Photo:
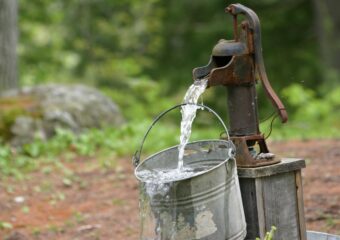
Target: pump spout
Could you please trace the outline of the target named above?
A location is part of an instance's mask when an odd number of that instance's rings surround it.
[[[248,53],[247,46],[241,42],[230,41],[222,39],[213,48],[211,57],[209,62],[206,66],[200,67],[193,69],[193,79],[199,79],[206,78],[208,81],[208,86],[225,85],[241,83],[245,81],[245,78],[250,79],[254,76],[249,75],[249,71],[246,75],[245,68],[249,63],[245,57],[241,56]],[[234,77],[238,78],[242,76],[243,80],[238,79],[234,79]]]
[[[206,66],[195,68],[193,71],[193,79],[200,79],[204,78],[208,80],[208,87],[220,85],[228,86],[229,85],[240,85],[255,82],[255,77],[253,67],[253,59],[248,57],[242,56],[233,55],[229,56],[224,56],[212,55],[209,62]]]
[[[287,122],[288,118],[285,108],[281,101],[271,86],[266,73],[262,53],[260,23],[256,14],[250,9],[240,4],[232,4],[225,10],[234,16],[234,40],[221,40],[214,46],[209,63],[205,66],[193,69],[193,79],[200,79],[204,78],[208,79],[208,87],[219,85],[223,85],[227,86],[234,85],[242,85],[251,83],[260,80],[267,95],[276,109],[283,123]],[[241,31],[238,30],[237,19],[237,14],[242,14],[246,16],[247,20],[241,23]]]

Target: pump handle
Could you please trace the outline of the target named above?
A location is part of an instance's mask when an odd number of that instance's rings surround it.
[[[246,7],[241,4],[231,4],[226,8],[226,12],[228,12],[234,16],[234,37],[237,41],[238,38],[237,33],[237,15],[241,14],[245,15],[249,23],[249,27],[252,31],[253,41],[253,47],[254,51],[255,61],[256,70],[262,83],[264,88],[267,95],[271,101],[274,107],[278,109],[278,112],[282,122],[283,123],[287,122],[288,116],[285,108],[283,104],[273,89],[268,79],[265,68],[262,53],[261,39],[260,22],[258,17],[254,11]]]

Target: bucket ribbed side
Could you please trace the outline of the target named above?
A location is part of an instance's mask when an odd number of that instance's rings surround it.
[[[155,219],[156,229],[159,239],[194,240],[240,240],[245,238],[246,234],[246,226],[238,180],[235,160],[229,157],[228,145],[223,145],[224,141],[215,140],[207,142],[191,143],[192,155],[188,154],[184,158],[186,166],[197,168],[201,167],[208,170],[189,178],[165,183],[169,189],[166,196],[162,193],[151,196],[149,200],[150,208]],[[144,165],[140,166],[142,170],[151,168],[162,169],[166,168],[170,169],[174,168],[173,160],[179,151],[174,147],[161,152],[146,159]],[[148,183],[142,182],[140,183],[146,187]],[[202,151],[198,150],[203,146],[205,147]]]
[[[155,207],[164,207],[166,208],[174,206],[179,207],[184,207],[188,205],[191,207],[205,203],[219,198],[223,195],[230,191],[231,188],[235,186],[235,178],[231,178],[227,180],[229,181],[224,182],[217,186],[206,191],[200,192],[193,194],[189,195],[185,198],[178,198],[166,200],[164,199],[158,199],[160,200],[155,199],[153,200],[152,205]]]

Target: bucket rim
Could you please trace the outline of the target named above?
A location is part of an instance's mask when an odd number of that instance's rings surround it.
[[[231,140],[217,139],[208,139],[206,140],[200,140],[187,143],[187,145],[203,142],[215,142],[232,143],[230,146],[233,146],[229,149],[231,149],[230,156],[216,165],[208,169],[209,170],[202,171],[198,173],[188,177],[180,178],[182,179],[163,181],[159,183],[174,183],[179,182],[190,179],[195,178],[212,171],[218,168],[222,165],[229,161],[231,159],[235,160],[234,156],[235,148],[234,144],[233,144]],[[159,151],[149,156],[142,161],[135,167],[134,172],[135,177],[141,182],[146,183],[146,181],[139,177],[137,173],[139,169],[144,162],[165,151],[172,150],[170,149],[178,148],[179,145],[175,145]]]

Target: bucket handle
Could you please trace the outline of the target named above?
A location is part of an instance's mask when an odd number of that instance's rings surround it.
[[[214,115],[219,121],[223,127],[227,136],[228,141],[230,141],[230,137],[226,126],[225,124],[219,115],[213,110],[209,107],[202,104],[184,103],[182,103],[174,106],[164,111],[157,116],[152,123],[146,132],[142,140],[139,150],[136,151],[134,155],[132,160],[134,167],[137,167],[140,161],[140,157],[142,152],[144,143],[149,133],[155,124],[165,115],[169,112],[177,108],[187,105],[194,105],[201,108],[205,109],[214,114]]]

